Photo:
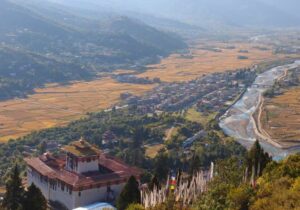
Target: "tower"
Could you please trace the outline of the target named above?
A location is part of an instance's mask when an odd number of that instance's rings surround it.
[[[78,141],[72,142],[72,143],[62,148],[66,153],[66,167],[65,165],[66,170],[74,172],[78,174],[81,174],[89,172],[95,172],[99,171],[99,161],[100,151],[94,146],[90,144],[82,138]]]

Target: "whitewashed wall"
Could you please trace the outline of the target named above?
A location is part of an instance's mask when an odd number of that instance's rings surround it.
[[[58,182],[54,188],[50,186],[49,182],[41,181],[39,174],[35,172],[28,169],[27,175],[28,179],[28,185],[33,183],[40,189],[47,200],[57,201],[65,205],[69,209],[71,210],[77,207],[90,205],[96,202],[106,201],[107,191],[107,186],[102,186],[104,187],[80,191],[80,196],[78,191],[72,191],[72,193],[68,190],[66,186],[64,186],[64,190],[62,190],[60,182],[59,184]],[[124,187],[125,183],[117,185],[110,185],[110,189],[114,191],[115,198],[117,198]]]
[[[76,171],[77,173],[81,173],[93,171],[98,171],[99,169],[99,161],[97,160],[89,162],[78,162],[78,166]]]

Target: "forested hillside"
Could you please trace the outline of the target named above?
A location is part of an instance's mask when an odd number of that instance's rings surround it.
[[[82,17],[83,11],[69,12],[63,9],[56,9],[56,7],[41,7],[40,12],[38,6],[33,7],[5,0],[1,2],[0,13],[0,18],[6,21],[1,21],[0,26],[0,71],[1,89],[6,91],[0,95],[1,99],[23,96],[32,91],[34,87],[40,86],[48,82],[67,82],[73,80],[90,79],[99,72],[104,71],[111,71],[117,68],[125,68],[133,65],[140,66],[159,61],[160,56],[166,56],[174,51],[186,48],[186,45],[182,39],[176,35],[160,31],[141,22],[124,17],[110,16],[102,19],[96,18],[88,18]]]
[[[0,173],[2,184],[5,179],[8,168],[15,162],[24,165],[23,158],[27,156],[43,154],[47,149],[47,145],[52,144],[56,145],[55,152],[59,152],[59,145],[65,145],[82,137],[88,141],[98,146],[110,154],[120,158],[131,165],[140,167],[146,170],[142,181],[149,181],[152,174],[156,174],[160,180],[166,180],[169,170],[181,168],[185,171],[191,171],[208,167],[211,161],[226,158],[233,156],[243,156],[245,149],[233,140],[222,135],[220,131],[211,128],[215,122],[210,125],[204,125],[190,121],[182,117],[167,113],[160,115],[149,116],[141,113],[132,106],[128,109],[120,110],[114,110],[111,112],[102,112],[90,114],[89,117],[70,123],[69,126],[53,128],[31,133],[31,134],[19,139],[10,141],[6,144],[0,144]],[[207,126],[208,135],[200,139],[192,146],[194,153],[186,153],[182,143],[190,137],[203,128]],[[145,150],[154,145],[162,145],[161,150],[157,151],[152,157],[147,156]],[[167,140],[165,140],[165,134],[172,126],[176,126],[176,132]],[[108,143],[103,142],[107,133],[116,137]]]
[[[292,155],[279,162],[271,161],[268,156],[264,154],[259,145],[255,143],[244,159],[242,158],[233,157],[216,162],[215,175],[214,179],[209,183],[207,191],[203,194],[199,196],[196,202],[188,206],[182,206],[181,202],[176,202],[174,197],[170,194],[166,202],[153,208],[156,210],[167,210],[171,209],[176,210],[250,210],[295,210],[299,209],[300,203],[300,154]],[[132,204],[126,210],[146,210],[140,205]],[[260,173],[257,169],[261,170]]]

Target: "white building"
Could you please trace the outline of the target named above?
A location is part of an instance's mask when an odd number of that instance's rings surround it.
[[[100,150],[81,139],[81,140],[73,142],[62,149],[67,154],[59,157],[55,157],[48,153],[46,153],[39,157],[26,159],[27,165],[27,171],[28,185],[33,183],[40,188],[44,196],[50,201],[55,201],[61,203],[68,209],[73,209],[78,207],[90,205],[97,202],[114,202],[115,199],[119,194],[126,183],[130,176],[134,176],[139,180],[141,173],[139,169],[128,166],[119,160],[112,157],[102,154]]]

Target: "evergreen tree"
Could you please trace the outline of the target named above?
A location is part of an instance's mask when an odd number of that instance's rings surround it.
[[[47,150],[47,145],[46,141],[42,141],[39,145],[38,147],[39,153],[40,155],[44,154]]]
[[[269,155],[268,153],[264,152],[263,148],[260,145],[258,140],[256,140],[256,141],[248,153],[248,158],[247,162],[248,162],[247,166],[249,171],[252,173],[247,176],[251,175],[253,179],[259,176],[261,176],[262,172],[266,166],[272,159]]]
[[[142,166],[144,161],[145,161],[145,151],[143,146],[143,142],[144,142],[148,135],[148,131],[141,126],[138,126],[138,127],[134,129],[132,134],[133,136],[132,142],[130,143],[129,148],[125,153],[125,158],[129,164],[136,166]]]
[[[199,156],[194,154],[190,162],[189,171],[189,173],[191,177],[200,169],[201,165],[201,161],[199,157]]]
[[[131,176],[122,191],[117,201],[117,208],[120,210],[124,210],[131,204],[136,203],[140,203],[141,201],[139,186],[139,184],[136,180],[134,176]]]
[[[30,187],[29,187],[27,192],[25,193],[23,207],[24,210],[46,210],[47,208],[47,202],[45,198],[39,188],[38,188],[33,184],[32,183]]]
[[[161,152],[155,157],[154,168],[155,168],[154,171],[157,177],[160,181],[166,179],[169,172],[169,159],[167,154],[163,152]]]
[[[149,184],[149,189],[152,191],[154,188],[159,189],[161,188],[160,183],[156,175],[152,178],[152,179],[150,183]]]
[[[18,165],[15,165],[12,170],[9,178],[6,184],[6,192],[4,196],[4,200],[3,201],[2,206],[8,210],[20,210],[22,209],[22,205],[24,193],[24,189],[22,185],[22,181],[20,177],[20,173],[19,170]]]

